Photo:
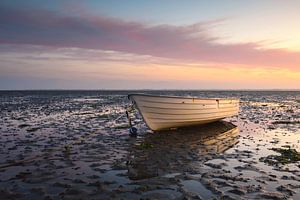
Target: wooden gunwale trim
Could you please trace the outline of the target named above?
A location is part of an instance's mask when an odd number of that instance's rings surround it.
[[[130,97],[135,96],[142,96],[149,97],[166,98],[174,98],[185,99],[194,100],[192,99],[197,100],[226,100],[239,101],[239,99],[237,98],[208,98],[194,97],[190,97],[174,96],[158,95],[154,95],[138,93],[132,93],[134,94],[129,94],[128,97],[129,99],[133,99]]]

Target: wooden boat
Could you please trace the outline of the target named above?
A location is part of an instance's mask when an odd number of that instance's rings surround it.
[[[205,98],[176,97],[174,96],[163,96],[140,94],[129,94],[128,97],[136,106],[149,128],[155,131],[186,126],[196,125],[209,123],[213,122],[218,121],[227,117],[230,117],[238,114],[239,108],[239,99]]]

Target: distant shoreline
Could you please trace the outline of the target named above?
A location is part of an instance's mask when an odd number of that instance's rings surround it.
[[[293,91],[299,92],[300,90],[300,89],[0,89],[0,92],[10,92],[35,91],[217,91],[215,92],[221,91],[225,91],[244,92],[252,92],[250,91],[256,92],[254,91],[261,92],[269,92],[267,91],[274,92],[278,92],[282,91],[289,92],[295,92]]]

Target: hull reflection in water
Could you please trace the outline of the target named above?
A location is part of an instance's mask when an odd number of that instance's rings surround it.
[[[203,163],[206,160],[212,155],[222,153],[233,146],[238,143],[238,129],[234,124],[224,121],[220,121],[204,126],[183,128],[171,131],[166,131],[160,134],[149,134],[137,145],[132,148],[131,155],[128,165],[128,174],[130,179],[141,179],[164,175],[165,174],[179,172],[190,172],[199,173],[199,168]]]

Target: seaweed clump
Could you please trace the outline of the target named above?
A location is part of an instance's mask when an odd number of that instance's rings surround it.
[[[293,163],[300,161],[300,153],[293,149],[289,146],[282,146],[282,148],[272,148],[270,149],[276,152],[281,154],[279,155],[270,155],[266,157],[261,157],[259,160],[270,165],[274,165],[283,164],[283,165]]]
[[[151,149],[155,146],[152,144],[147,142],[143,142],[137,147],[140,149],[145,149],[143,150],[147,149]]]

